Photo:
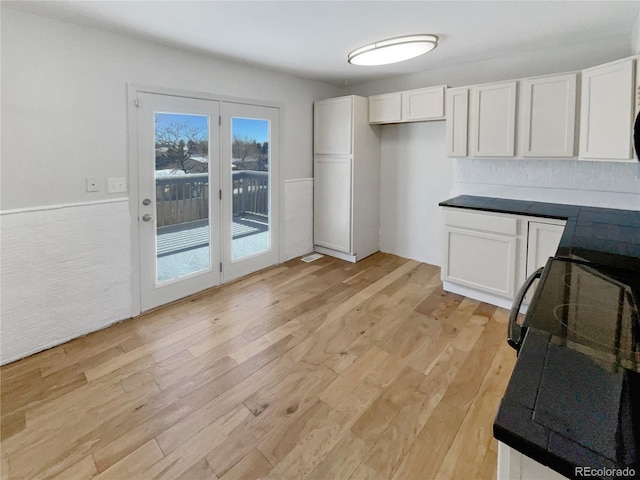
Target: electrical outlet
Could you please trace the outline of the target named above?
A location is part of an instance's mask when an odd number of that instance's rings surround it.
[[[86,188],[87,192],[98,192],[99,190],[98,181],[96,177],[86,177]]]
[[[120,177],[118,178],[108,178],[107,181],[108,192],[109,194],[125,192],[127,191],[126,182],[126,177]]]

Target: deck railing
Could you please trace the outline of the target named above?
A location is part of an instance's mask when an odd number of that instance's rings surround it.
[[[209,209],[208,182],[208,173],[164,177],[156,179],[156,204],[157,226],[162,227],[198,221],[207,218]],[[249,214],[268,217],[268,172],[242,170],[244,171],[232,171],[232,193],[233,217]]]
[[[233,216],[236,217],[247,214],[262,216],[268,216],[268,206],[269,196],[268,192],[269,176],[269,172],[242,170],[232,172],[233,186]]]

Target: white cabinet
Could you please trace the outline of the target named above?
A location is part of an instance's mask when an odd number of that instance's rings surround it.
[[[380,171],[380,139],[377,127],[368,124],[368,98],[355,96],[349,96],[314,102],[315,127],[314,152],[314,243],[316,251],[354,262],[379,250],[379,193]],[[326,137],[335,134],[336,139]],[[323,124],[331,121],[331,125]],[[343,142],[349,140],[348,145]]]
[[[586,159],[600,159],[629,160],[633,158],[631,136],[633,126],[635,75],[635,57],[632,57],[582,71],[581,111],[580,124],[580,157]]]
[[[402,92],[402,119],[407,122],[416,121],[440,119],[444,118],[445,102],[445,86],[438,86],[411,90]]]
[[[347,253],[351,253],[351,236],[352,232],[351,211],[352,159],[348,157],[337,157],[324,155],[316,157],[314,164],[314,187],[315,191],[314,200],[314,243],[319,246]]]
[[[539,268],[545,266],[549,257],[553,257],[557,250],[564,230],[565,222],[558,220],[550,220],[543,222],[537,220],[528,222],[527,276]]]
[[[353,120],[353,105],[352,97],[341,97],[337,98],[319,101],[314,103],[314,154],[341,154],[348,155],[352,153]]]
[[[636,78],[635,91],[635,116],[640,115],[640,54],[636,58],[636,73],[635,80]]]
[[[556,253],[566,222],[562,220],[478,211],[450,207],[444,209],[444,229],[445,233],[444,258],[441,275],[445,290],[506,308],[511,308],[513,299],[528,275],[546,264],[547,259]],[[524,303],[529,303],[530,297],[526,297]]]
[[[551,220],[537,221],[528,221],[527,252],[526,275],[529,276],[539,268],[544,267],[549,257],[554,257],[557,250],[564,230],[565,221]],[[529,292],[525,298],[524,302],[528,304],[531,300],[536,287],[533,287]]]
[[[475,86],[472,91],[471,109],[473,113],[472,134],[472,155],[482,157],[507,157],[514,156],[515,136],[515,122],[517,81]]]
[[[567,478],[546,466],[541,464],[503,443],[498,441],[498,453],[497,480],[566,480]]]
[[[518,235],[519,231],[517,218],[480,212],[469,212],[456,209],[445,209],[445,253],[441,279],[512,300],[515,295],[518,269],[517,265],[519,240]]]
[[[369,97],[369,123],[398,123],[444,119],[446,86],[429,87],[399,92],[388,93]]]
[[[576,83],[576,73],[525,79],[521,83],[523,101],[521,108],[521,126],[522,154],[526,157],[573,157],[575,149]]]
[[[454,157],[462,157],[467,156],[468,118],[468,101],[469,89],[466,87],[447,89],[446,112],[446,131],[447,155]]]
[[[369,97],[369,123],[396,123],[402,121],[402,96],[401,92],[394,92],[396,93],[391,93],[373,96]]]

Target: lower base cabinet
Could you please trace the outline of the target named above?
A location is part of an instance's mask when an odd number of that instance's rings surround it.
[[[565,480],[568,478],[541,464],[503,443],[498,441],[498,453],[497,480]]]
[[[444,260],[442,268],[442,279],[445,290],[460,294],[482,301],[506,308],[510,308],[517,291],[526,278],[538,268],[545,265],[548,258],[555,255],[564,227],[564,222],[560,220],[534,218],[508,214],[501,214],[452,208],[445,208],[444,215],[445,231]],[[530,297],[524,300],[527,304]]]
[[[549,220],[544,222],[536,221],[528,221],[527,254],[527,266],[526,270],[528,276],[539,268],[544,267],[549,257],[554,256],[560,242],[564,229],[564,222]],[[534,284],[525,298],[524,303],[530,303],[538,281],[536,280]]]
[[[314,203],[314,244],[318,246],[352,255],[352,221],[351,217],[352,209],[352,159],[348,157],[326,156],[317,157],[314,164],[314,190],[315,194]]]

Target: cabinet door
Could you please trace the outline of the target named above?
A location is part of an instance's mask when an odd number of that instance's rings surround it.
[[[445,86],[430,87],[412,90],[402,92],[402,120],[407,122],[414,121],[440,119],[444,117],[444,102]]]
[[[325,100],[316,101],[314,105],[314,152],[317,154],[327,154],[348,155],[352,153],[353,109],[353,97],[349,96]]]
[[[538,157],[574,157],[575,122],[576,108],[576,74],[562,75],[524,80],[522,84],[524,99],[522,110],[523,155]]]
[[[315,158],[314,167],[314,244],[342,252],[352,254],[351,242],[352,206],[352,158],[320,156]]]
[[[391,123],[400,122],[402,118],[401,113],[401,95],[400,91],[395,93],[391,93],[373,96],[369,97],[369,123]]]
[[[515,295],[515,290],[517,239],[516,237],[455,228],[445,227],[445,260],[443,268],[443,279],[449,281],[483,291],[513,299]]]
[[[529,221],[528,226],[527,253],[526,275],[528,276],[540,267],[544,267],[549,257],[554,257],[558,248],[564,229],[564,225],[560,225]],[[537,279],[536,286],[532,287],[525,298],[525,303],[529,303],[533,297],[533,293],[537,287]]]
[[[515,81],[497,84],[474,86],[472,103],[474,115],[472,150],[473,156],[492,157],[514,156],[515,119],[516,107],[516,95],[517,85]]]
[[[634,58],[619,61],[582,71],[581,117],[580,130],[580,157],[587,159],[612,159],[625,160],[632,159],[632,137],[634,101]]]
[[[447,89],[446,122],[447,155],[454,157],[463,157],[467,156],[468,115],[468,88]]]
[[[636,70],[635,79],[636,81],[635,86],[635,118],[640,114],[640,55],[636,55]]]

